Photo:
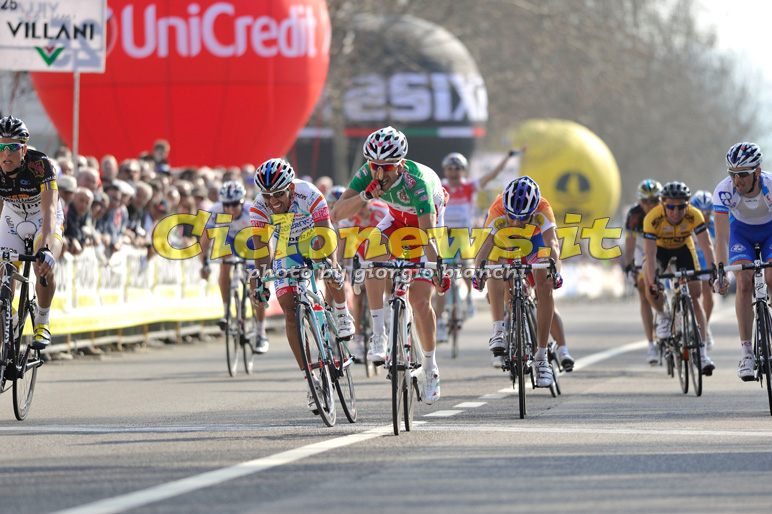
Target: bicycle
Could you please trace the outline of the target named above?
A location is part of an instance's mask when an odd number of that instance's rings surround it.
[[[354,361],[345,339],[338,337],[336,324],[334,320],[332,310],[318,290],[314,278],[314,271],[321,269],[326,270],[330,268],[329,262],[314,262],[307,259],[304,266],[274,271],[261,278],[256,276],[256,291],[261,291],[267,282],[285,278],[296,288],[295,304],[296,322],[303,366],[308,385],[317,407],[317,413],[328,427],[333,427],[336,421],[336,410],[333,392],[335,387],[345,415],[350,423],[355,423],[357,418],[355,390],[350,368]],[[318,373],[318,385],[315,381],[314,371]]]
[[[695,317],[692,297],[689,292],[688,282],[702,275],[715,273],[712,269],[708,270],[689,270],[683,269],[669,273],[661,273],[657,271],[654,278],[654,282],[659,285],[660,291],[664,291],[664,287],[660,284],[660,279],[677,279],[676,287],[671,287],[671,296],[667,301],[671,315],[670,336],[660,344],[670,377],[677,371],[682,392],[687,395],[689,388],[689,379],[690,375],[696,397],[702,395],[702,364],[700,352],[702,341],[700,330]]]
[[[527,415],[526,398],[525,375],[531,374],[532,389],[537,387],[533,367],[536,342],[536,327],[534,311],[535,306],[524,283],[528,272],[535,269],[548,269],[553,277],[557,273],[554,260],[547,262],[529,264],[520,262],[492,265],[482,261],[479,268],[489,273],[501,270],[509,284],[509,291],[510,297],[508,315],[506,319],[506,349],[502,365],[502,371],[509,372],[513,387],[517,385],[519,401],[519,411],[521,420]],[[557,396],[559,387],[556,377],[555,359],[550,362],[553,380],[549,388],[553,397]]]
[[[448,334],[448,338],[451,343],[451,357],[455,359],[458,355],[458,336],[465,320],[465,309],[461,308],[460,293],[455,272],[456,269],[463,269],[462,263],[452,263],[446,267],[452,268],[454,273],[451,277],[450,288],[448,292],[450,297],[450,301],[446,306]]]
[[[772,415],[772,367],[769,363],[772,356],[772,320],[769,309],[769,292],[765,282],[763,268],[772,268],[772,263],[762,261],[759,254],[760,245],[755,243],[756,258],[752,264],[737,264],[724,267],[723,263],[719,263],[718,275],[723,282],[726,271],[754,270],[753,305],[754,313],[753,336],[753,344],[755,363],[755,380],[759,382],[763,389],[765,379],[770,409],[770,415]]]
[[[232,378],[237,372],[239,352],[242,356],[245,371],[248,375],[253,373],[255,350],[249,337],[256,337],[256,323],[254,315],[246,317],[247,300],[249,296],[249,286],[246,271],[246,260],[242,258],[234,258],[222,263],[232,265],[230,288],[225,316],[225,331],[226,359],[229,374]]]
[[[422,364],[418,358],[417,341],[412,321],[412,309],[408,309],[406,297],[409,286],[414,277],[414,270],[425,269],[442,270],[438,263],[418,263],[399,260],[392,261],[355,262],[355,269],[364,269],[379,268],[399,271],[393,278],[390,302],[393,319],[389,336],[389,351],[385,365],[388,371],[387,377],[392,383],[392,417],[394,434],[398,436],[403,419],[405,431],[411,431],[413,426],[414,399],[421,400],[421,393],[417,384],[417,378]]]
[[[8,381],[12,381],[14,414],[17,420],[22,421],[28,414],[32,401],[38,368],[43,364],[39,350],[30,348],[33,338],[32,334],[24,334],[24,328],[28,316],[33,328],[38,309],[36,297],[32,287],[33,295],[30,299],[30,263],[39,259],[33,255],[33,240],[31,235],[24,238],[25,253],[21,254],[11,249],[0,249],[0,267],[2,267],[2,282],[0,286],[0,332],[2,336],[2,343],[0,347],[0,393],[6,391]],[[17,314],[18,320],[15,324],[12,304],[14,295],[12,278],[21,283]],[[24,262],[23,270],[21,275],[15,262]],[[46,280],[40,277],[41,285],[46,286]]]

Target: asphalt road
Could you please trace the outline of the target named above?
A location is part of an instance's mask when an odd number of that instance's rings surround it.
[[[527,419],[519,420],[517,396],[505,374],[491,367],[487,343],[492,322],[486,309],[465,324],[459,359],[452,360],[447,345],[438,350],[443,398],[433,406],[416,406],[416,430],[396,437],[391,433],[390,390],[384,374],[367,380],[362,366],[356,368],[359,422],[349,425],[340,411],[337,426],[328,429],[305,408],[305,385],[282,335],[271,334],[271,351],[258,359],[255,376],[228,377],[222,340],[114,353],[101,358],[46,363],[40,370],[32,411],[24,422],[14,421],[10,391],[0,396],[0,513],[80,512],[226,513],[235,512],[396,512],[418,509],[442,513],[493,512],[770,512],[772,501],[772,424],[766,392],[756,383],[742,383],[735,375],[739,352],[732,304],[718,304],[714,323],[716,373],[705,380],[703,397],[681,394],[677,380],[667,376],[664,368],[647,365],[636,301],[560,303],[577,369],[560,377],[563,395],[553,399],[547,390],[529,391]]]

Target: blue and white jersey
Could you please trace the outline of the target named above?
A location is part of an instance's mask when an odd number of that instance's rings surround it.
[[[762,171],[760,175],[761,191],[756,197],[750,198],[741,196],[734,187],[731,177],[727,177],[716,186],[713,196],[714,212],[729,214],[730,224],[736,221],[742,223],[750,225],[764,225],[772,222],[772,174]]]
[[[208,210],[211,214],[207,222],[206,227],[208,229],[218,227],[228,226],[227,244],[232,244],[238,233],[246,228],[251,227],[250,215],[246,206],[242,207],[242,212],[238,218],[233,219],[228,223],[218,223],[216,222],[218,215],[225,215],[225,212],[221,202],[217,202]]]

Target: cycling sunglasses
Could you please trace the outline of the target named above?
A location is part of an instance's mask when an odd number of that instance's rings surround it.
[[[727,170],[730,177],[736,178],[743,179],[747,177],[755,172],[755,169],[748,171],[737,171]]]
[[[243,202],[240,200],[238,201],[228,202],[224,202],[222,203],[223,207],[235,207],[241,204]]]
[[[686,209],[688,205],[687,203],[681,204],[676,205],[674,204],[667,203],[666,202],[665,207],[670,210],[676,210],[681,211]]]
[[[24,145],[24,143],[0,143],[0,152],[3,152],[7,149],[13,152],[20,150]]]
[[[287,188],[280,191],[275,192],[271,193],[261,193],[263,199],[268,200],[272,198],[279,198],[285,195],[289,190],[289,188]]]
[[[368,165],[371,171],[375,172],[379,169],[383,169],[384,172],[390,172],[396,169],[400,166],[400,163],[376,163],[368,160]]]
[[[507,216],[511,219],[517,221],[527,221],[531,216],[531,214],[525,215],[513,215],[507,212]]]

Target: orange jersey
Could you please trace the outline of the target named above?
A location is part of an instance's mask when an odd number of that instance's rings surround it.
[[[542,197],[539,204],[536,209],[529,224],[535,226],[534,235],[538,234],[556,226],[555,217],[552,208],[546,199]],[[508,226],[507,219],[508,217],[503,202],[503,197],[500,193],[490,207],[485,222],[485,226],[492,229],[491,235]]]

